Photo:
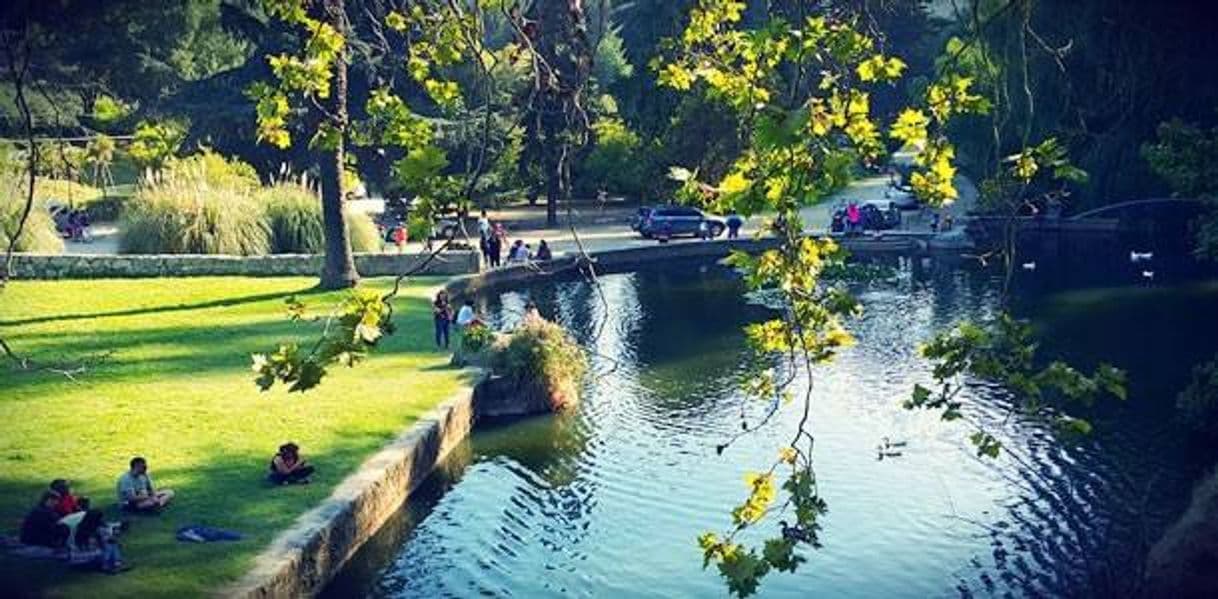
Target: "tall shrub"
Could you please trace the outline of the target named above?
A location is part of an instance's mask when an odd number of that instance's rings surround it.
[[[254,255],[267,253],[270,248],[270,232],[262,207],[248,192],[230,187],[213,185],[201,179],[166,176],[143,186],[132,199],[124,214],[124,232],[120,248],[121,253],[218,254]]]
[[[14,150],[6,147],[0,147],[0,253],[8,249],[11,239],[15,236],[28,194],[26,172],[19,163]],[[14,248],[19,252],[59,253],[63,250],[63,239],[58,235],[45,203],[37,199]]]
[[[261,190],[258,195],[260,203],[264,206],[270,233],[271,253],[321,253],[324,249],[324,237],[320,199],[315,193],[303,186],[290,183],[280,183]],[[381,248],[381,240],[377,229],[368,214],[348,212],[346,221],[353,252],[374,252]]]
[[[14,247],[16,252],[60,253],[63,249],[63,240],[57,233],[45,205],[40,202],[36,202]],[[0,184],[0,192],[3,196],[0,200],[0,252],[7,250],[12,239],[16,232],[24,204],[25,194],[20,185],[14,185],[12,179],[6,178]]]

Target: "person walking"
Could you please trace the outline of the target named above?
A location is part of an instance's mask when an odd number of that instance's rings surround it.
[[[446,290],[441,290],[437,295],[433,303],[433,318],[435,333],[435,341],[438,348],[448,349],[449,345],[449,332],[453,314],[448,294]]]
[[[727,216],[726,223],[728,230],[728,239],[737,239],[739,236],[739,232],[744,222],[742,217],[734,211]]]

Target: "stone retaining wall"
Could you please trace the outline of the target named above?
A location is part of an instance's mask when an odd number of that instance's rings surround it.
[[[723,240],[692,243],[658,244],[618,249],[589,252],[589,257],[594,261],[597,274],[628,272],[647,265],[671,261],[690,260],[719,260],[728,256],[733,249],[754,253],[777,247],[779,239],[770,238]],[[576,257],[569,254],[544,263],[514,264],[501,268],[456,277],[448,282],[446,289],[454,298],[470,295],[493,289],[525,284],[546,277],[569,276],[578,270],[579,262]],[[835,241],[851,253],[859,255],[894,254],[916,254],[930,252],[956,253],[972,247],[967,237],[961,235],[948,239],[943,236],[933,237],[923,234],[889,234],[855,237],[835,237]]]
[[[61,254],[15,254],[13,268],[15,278],[29,279],[174,277],[189,276],[317,276],[322,271],[322,255],[293,254],[258,256],[200,255],[83,255]],[[388,276],[410,271],[427,258],[417,254],[355,254],[356,269],[365,277]],[[455,275],[477,273],[480,268],[480,257],[476,251],[446,251],[436,256],[419,274],[438,275]]]
[[[322,504],[302,515],[293,527],[280,534],[264,552],[257,557],[251,570],[237,583],[218,592],[219,596],[252,599],[308,597],[318,595],[348,560],[404,503],[411,492],[422,483],[447,454],[467,437],[474,421],[474,384],[466,387],[417,422],[393,442],[364,462],[358,471],[344,480]]]

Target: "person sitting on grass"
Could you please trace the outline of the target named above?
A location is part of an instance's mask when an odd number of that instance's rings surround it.
[[[278,485],[295,484],[308,484],[315,469],[305,461],[299,452],[299,448],[295,443],[289,442],[280,446],[278,452],[273,458],[270,465],[270,472],[267,477],[271,482]]]
[[[22,522],[19,540],[24,545],[53,548],[62,547],[67,536],[67,529],[59,525],[60,517],[56,510],[60,500],[58,493],[48,490],[43,492],[37,505],[27,514]]]
[[[78,512],[64,518],[60,523],[68,529],[66,544],[68,551],[68,561],[71,566],[86,569],[94,569],[113,574],[127,569],[123,563],[115,534],[116,525],[106,524],[103,519],[104,515],[101,510],[90,510],[82,512]]]
[[[59,496],[59,501],[56,508],[56,512],[62,517],[78,512],[87,510],[89,507],[89,502],[87,498],[79,498],[72,494],[70,487],[70,481],[63,479],[56,479],[50,483],[50,490],[56,492]]]
[[[119,478],[117,484],[117,493],[120,506],[124,511],[141,512],[155,512],[166,506],[174,498],[174,491],[166,489],[156,490],[148,473],[147,462],[143,457],[135,457],[130,462],[130,469]]]

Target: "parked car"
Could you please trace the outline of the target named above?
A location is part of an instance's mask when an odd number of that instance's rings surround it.
[[[900,210],[917,210],[922,207],[911,187],[907,185],[890,185],[890,188],[885,191],[884,195],[885,199],[891,202]]]
[[[659,206],[640,209],[635,223],[632,227],[647,239],[664,239],[685,235],[706,238],[714,238],[722,235],[726,228],[726,222],[718,217],[706,214],[695,208],[683,206]]]
[[[460,238],[460,227],[459,222],[456,216],[436,217],[433,228],[433,238],[437,239]],[[475,229],[474,234],[478,233]]]

